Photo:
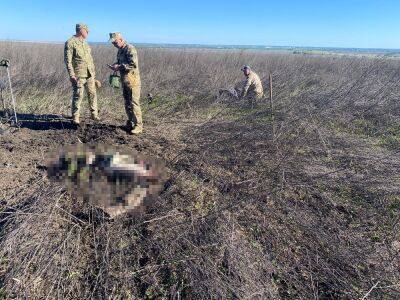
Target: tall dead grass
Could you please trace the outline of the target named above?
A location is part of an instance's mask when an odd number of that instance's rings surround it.
[[[395,299],[399,297],[400,185],[398,177],[400,140],[399,61],[378,59],[248,51],[178,50],[141,48],[139,56],[144,93],[156,94],[154,103],[144,105],[149,123],[148,135],[134,142],[137,149],[165,160],[171,176],[155,206],[143,216],[134,219],[126,217],[109,224],[98,210],[83,210],[84,217],[71,214],[71,197],[60,187],[39,179],[7,196],[6,201],[14,204],[5,207],[0,217],[0,287],[4,297],[55,298],[90,298],[297,299],[361,299],[374,287],[369,295],[378,299]],[[0,55],[12,59],[15,85],[24,113],[67,112],[70,91],[62,56],[62,45],[1,43]],[[217,89],[229,86],[242,79],[240,66],[250,64],[261,77],[266,88],[268,75],[272,74],[274,81],[274,112],[265,100],[252,107],[243,102],[215,101]],[[81,141],[89,143],[109,142],[132,149],[132,142],[113,129],[98,131],[89,127],[85,133],[77,132]],[[95,45],[93,51],[99,79],[105,84],[109,72],[105,65],[114,60],[115,50],[111,46]],[[108,100],[103,112],[115,109],[121,96],[105,86],[99,97]],[[58,136],[61,144],[69,144],[73,134],[69,132]],[[40,101],[49,101],[41,107]]]

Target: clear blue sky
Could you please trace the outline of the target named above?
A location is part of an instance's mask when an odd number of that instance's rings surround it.
[[[74,33],[74,24],[78,22],[86,22],[91,29],[89,41],[101,42],[107,40],[108,31],[120,31],[131,42],[218,44],[289,46],[357,47],[364,48],[400,48],[400,0],[232,0],[228,1],[212,0],[168,0],[164,1],[154,0],[128,0],[124,1],[84,0],[79,1],[47,0],[0,0],[0,39],[54,41],[64,41]]]

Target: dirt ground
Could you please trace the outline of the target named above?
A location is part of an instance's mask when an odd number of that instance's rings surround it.
[[[146,120],[144,133],[139,136],[128,135],[122,126],[106,122],[97,124],[89,122],[76,129],[67,118],[55,115],[20,115],[20,129],[3,125],[0,140],[0,181],[2,262],[0,266],[0,299],[27,295],[31,298],[60,297],[74,298],[77,290],[80,297],[113,298],[228,298],[291,299],[295,298],[350,299],[363,296],[376,284],[370,295],[378,299],[395,299],[399,294],[398,284],[400,264],[399,257],[398,205],[400,160],[396,151],[378,147],[372,141],[342,132],[326,137],[323,132],[303,131],[274,140],[270,110],[262,107],[251,109],[237,120],[224,113],[227,107],[215,112],[211,108],[211,116],[199,118],[195,108],[189,104],[180,107],[175,116],[158,114]],[[167,179],[153,206],[140,216],[124,216],[110,223],[89,213],[83,218],[71,213],[70,203],[74,201],[61,185],[50,182],[46,177],[46,163],[50,155],[69,145],[81,143],[91,145],[108,145],[125,152],[138,152],[164,161],[167,168]],[[284,114],[276,113],[277,122],[285,120]]]

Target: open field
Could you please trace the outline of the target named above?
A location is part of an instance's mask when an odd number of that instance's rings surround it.
[[[101,125],[89,121],[77,131],[64,116],[69,114],[71,92],[63,62],[62,45],[1,42],[0,57],[11,58],[21,129],[0,125],[0,299],[16,298],[183,299],[359,299],[400,299],[400,61],[352,57],[314,56],[248,51],[225,51],[139,48],[143,94],[152,93],[155,98],[151,104],[143,97],[145,132],[138,137],[129,135],[120,127],[125,121],[121,94],[107,86],[107,63],[113,63],[116,50],[109,46],[94,45],[93,50],[99,80],[104,84],[99,93]],[[164,160],[167,167],[168,179],[154,206],[145,214],[134,217],[124,216],[110,222],[95,210],[83,207],[80,217],[74,213],[75,202],[63,186],[48,181],[44,167],[48,153],[79,142],[94,145],[111,145],[124,151],[135,151]],[[268,99],[254,105],[215,98],[218,88],[225,88],[242,79],[240,66],[251,64],[267,86],[269,72],[274,76],[274,110],[270,107]],[[0,70],[0,79],[4,79],[4,70]]]

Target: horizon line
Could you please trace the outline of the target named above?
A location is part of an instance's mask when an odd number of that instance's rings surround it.
[[[209,47],[235,47],[252,48],[261,47],[280,50],[293,50],[294,48],[305,49],[336,49],[349,50],[353,49],[358,50],[373,50],[396,51],[400,51],[400,48],[387,48],[361,47],[327,46],[306,46],[290,45],[282,46],[284,45],[275,46],[271,45],[249,44],[222,44],[200,43],[182,43],[160,42],[135,42],[132,44],[143,45],[156,45],[179,46],[191,46],[202,47],[200,46]],[[60,41],[46,41],[38,40],[0,39],[0,42],[40,43],[43,44],[62,44],[66,42]],[[104,41],[91,41],[87,43],[108,44],[108,42]]]

